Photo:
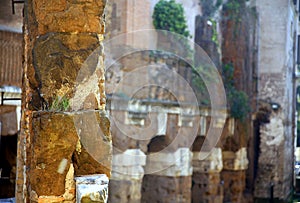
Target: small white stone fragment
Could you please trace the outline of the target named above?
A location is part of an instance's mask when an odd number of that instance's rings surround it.
[[[64,158],[65,159],[62,159],[60,163],[57,171],[59,174],[63,174],[67,166],[68,160]]]

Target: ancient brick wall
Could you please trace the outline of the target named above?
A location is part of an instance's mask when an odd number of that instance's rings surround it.
[[[17,202],[49,202],[55,199],[59,202],[75,202],[75,189],[74,176],[98,174],[105,174],[110,177],[111,143],[109,128],[109,121],[104,112],[105,104],[103,55],[102,43],[104,30],[104,22],[103,13],[105,2],[101,1],[62,1],[58,2],[39,0],[33,1],[26,1],[24,24],[24,56],[22,110],[22,123],[18,154]],[[77,194],[83,195],[77,190]]]

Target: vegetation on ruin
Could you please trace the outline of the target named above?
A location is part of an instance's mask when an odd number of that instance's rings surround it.
[[[64,96],[57,96],[52,103],[50,107],[50,111],[67,111],[70,107],[69,99]]]
[[[247,116],[250,111],[250,107],[248,95],[243,91],[240,91],[235,88],[234,73],[234,68],[232,64],[224,64],[222,68],[222,75],[226,93],[228,106],[230,110],[230,115],[234,118],[241,120],[244,120]]]
[[[234,74],[234,68],[232,64],[226,64],[222,66],[221,74],[226,93],[227,103],[230,114],[232,118],[238,119],[242,121],[246,118],[251,109],[250,107],[248,95],[244,91],[240,91],[236,89],[235,85]],[[215,82],[212,80],[218,80],[212,77],[213,74],[210,73],[210,68],[198,67],[196,72],[194,70],[192,82],[196,92],[197,92],[198,98],[200,105],[210,105],[210,100],[209,93],[202,77],[211,82]],[[198,74],[199,70],[201,73],[201,78]]]
[[[181,4],[180,3],[176,3],[175,0],[161,0],[154,6],[154,11],[152,16],[153,20],[153,24],[156,29],[165,30],[176,33],[180,35],[182,35],[186,37],[190,37],[191,36],[187,28],[189,28],[187,26],[186,19],[184,15],[184,10]]]

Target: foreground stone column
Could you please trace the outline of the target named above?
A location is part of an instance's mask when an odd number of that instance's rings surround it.
[[[173,202],[190,203],[191,201],[191,181],[192,169],[191,164],[192,154],[188,148],[180,148],[176,151],[167,153],[165,152],[161,152],[156,156],[151,157],[151,155],[147,157],[146,175],[144,175],[142,189],[142,202],[144,203],[160,202],[169,203]],[[153,168],[163,168],[164,170],[153,172]]]
[[[75,187],[74,176],[98,174],[104,174],[109,177],[111,165],[111,137],[109,131],[109,121],[106,116],[105,111],[104,72],[102,43],[104,28],[103,18],[104,2],[96,0],[65,0],[59,1],[29,0],[25,2],[24,35],[24,56],[21,134],[18,152],[17,189],[17,202],[75,202]],[[102,184],[106,184],[103,188],[107,191],[107,182]],[[105,202],[101,199],[93,202]]]

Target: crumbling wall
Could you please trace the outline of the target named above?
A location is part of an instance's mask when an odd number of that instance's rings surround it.
[[[298,21],[298,16],[295,11],[296,7],[292,1],[285,1],[275,0],[270,5],[268,1],[264,0],[256,3],[259,16],[260,27],[259,50],[260,56],[258,64],[259,66],[259,72],[258,95],[260,102],[256,118],[260,123],[259,133],[260,143],[259,148],[261,153],[258,159],[258,170],[255,187],[255,198],[270,198],[271,185],[275,185],[273,197],[285,201],[291,193],[292,189],[293,176],[294,150],[293,144],[294,138],[293,122],[294,118],[294,85],[293,79],[295,63],[294,50]],[[265,114],[267,119],[261,119],[265,108],[269,110]]]
[[[109,129],[109,121],[104,111],[105,105],[104,76],[103,53],[102,43],[104,30],[104,23],[103,12],[106,1],[70,1],[66,0],[58,2],[39,0],[26,2],[24,12],[24,64],[23,73],[21,133],[18,152],[17,189],[16,194],[17,202],[49,202],[54,201],[58,202],[75,201],[75,191],[74,176],[97,174],[105,174],[110,177],[111,141]]]

